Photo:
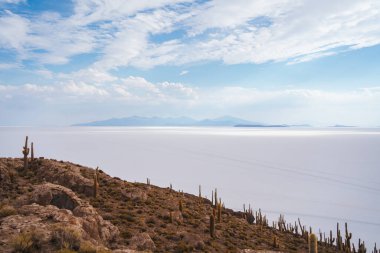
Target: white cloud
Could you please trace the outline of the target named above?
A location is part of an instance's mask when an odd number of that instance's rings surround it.
[[[51,86],[47,85],[40,85],[32,84],[26,83],[28,84],[23,85],[23,88],[28,92],[32,92],[49,93],[55,91],[55,88]]]
[[[17,68],[21,67],[18,65],[20,64],[8,63],[0,63],[0,70],[5,70]]]
[[[378,112],[380,109],[380,88],[378,87],[340,91],[328,91],[316,89],[284,89],[270,90],[239,87],[224,87],[220,89],[204,89],[200,91],[200,97],[195,104],[199,108],[207,108],[208,113],[218,111],[224,114],[231,114],[251,119],[256,121],[263,122],[282,124],[282,123],[295,124],[307,123],[317,125],[347,124],[349,125],[374,126],[379,125],[380,119]]]
[[[214,1],[210,1],[205,4],[200,6],[194,11],[196,13],[185,22],[190,28],[189,33],[192,35],[196,35],[202,33],[208,29],[213,29],[217,28],[226,29],[232,29],[243,26],[247,26],[247,22],[258,17],[276,18],[286,12],[299,5],[300,5],[301,1],[279,0],[265,1],[267,0],[237,0],[233,1],[225,0],[218,0]]]
[[[176,83],[166,82],[154,84],[141,77],[128,76],[128,78],[122,79],[120,83],[114,86],[115,91],[119,94],[126,99],[130,99],[152,103],[176,103],[176,102],[196,100],[198,95],[195,89],[180,83]]]
[[[46,69],[37,69],[39,70],[34,70],[33,72],[48,79],[52,79],[54,75],[54,73],[53,72]]]
[[[205,88],[199,87],[190,87],[180,83],[165,82],[159,83],[153,83],[141,77],[130,77],[118,80],[106,85],[92,85],[87,83],[70,81],[53,85],[45,85],[27,84],[20,86],[0,85],[0,102],[8,101],[7,107],[17,106],[21,100],[23,104],[50,106],[58,104],[70,105],[71,104],[91,106],[99,105],[103,106],[103,112],[109,115],[114,115],[114,107],[123,108],[128,105],[141,111],[150,111],[154,114],[160,115],[164,112],[169,115],[174,111],[179,115],[192,115],[217,116],[230,114],[262,122],[275,123],[309,123],[317,125],[325,125],[337,123],[342,124],[371,126],[380,125],[380,87],[372,87],[341,91],[329,91],[317,89],[299,89],[291,88],[271,90],[240,87]]]
[[[77,83],[73,81],[69,81],[68,83],[63,85],[63,90],[64,92],[74,96],[106,96],[110,94],[104,89],[100,88],[99,88],[93,85],[91,85],[81,82]]]
[[[188,70],[184,70],[182,71],[181,71],[179,75],[181,76],[186,75],[190,72]]]
[[[114,100],[122,100],[140,104],[148,103],[152,104],[169,103],[181,103],[184,101],[189,101],[196,100],[198,96],[196,89],[190,87],[180,83],[165,82],[159,83],[152,83],[141,77],[131,76],[130,77],[118,79],[106,84],[98,83],[92,84],[78,80],[69,80],[61,79],[55,83],[48,85],[40,85],[28,83],[20,86],[0,85],[0,93],[5,94],[10,94],[13,98],[22,97],[27,97],[31,99],[39,97],[43,97],[50,100],[69,101],[76,101],[82,103],[81,99],[86,98],[86,102],[93,100],[93,102],[106,100],[111,103]]]
[[[62,79],[79,81],[88,83],[101,84],[114,81],[118,79],[117,78],[106,71],[95,68],[88,68],[77,71],[67,74],[61,73],[57,75],[57,77]]]
[[[9,85],[0,85],[0,92],[3,92],[12,90],[16,89],[16,87]]]
[[[8,49],[17,50],[20,55],[25,54],[23,49],[27,39],[28,28],[29,22],[26,18],[14,14],[9,11],[5,11],[5,15],[0,16],[0,47]]]
[[[167,96],[173,97],[179,99],[197,99],[198,95],[195,89],[193,88],[188,87],[180,83],[162,82],[164,83],[159,83],[158,86],[161,92]]]
[[[133,66],[141,68],[148,68],[159,65],[178,65],[201,61],[211,61],[220,60],[227,64],[250,63],[263,63],[269,61],[287,61],[291,63],[300,63],[350,50],[373,45],[380,43],[380,13],[376,10],[380,9],[380,2],[371,0],[361,1],[347,1],[344,5],[339,1],[287,1],[283,0],[275,1],[250,1],[240,0],[232,3],[228,1],[211,1],[190,10],[191,15],[183,15],[178,19],[169,19],[166,26],[172,29],[178,28],[177,23],[182,24],[181,28],[185,28],[192,37],[184,37],[158,43],[148,40],[147,34],[152,31],[140,32],[144,29],[138,29],[140,36],[133,36],[138,39],[130,48],[122,50],[110,50],[127,55],[124,61],[112,61],[117,66]],[[151,22],[158,22],[166,15],[154,17],[158,20],[150,18],[151,13],[145,13],[145,26]],[[165,32],[164,26],[154,32]],[[137,44],[139,48],[132,47]]]
[[[24,3],[27,1],[25,0],[0,0],[0,6],[6,4],[17,4]]]
[[[227,64],[248,63],[261,63],[269,61],[286,61],[293,63],[308,61],[340,52],[380,44],[380,2],[376,0],[348,0],[343,3],[338,0],[309,1],[305,0],[276,0],[272,1],[258,0],[254,1],[244,0],[229,1],[225,0],[216,0],[201,2],[178,0],[159,0],[155,1],[133,0],[127,2],[120,0],[108,1],[102,0],[74,1],[74,13],[68,17],[62,17],[59,13],[48,12],[42,13],[37,19],[12,13],[8,11],[0,18],[0,47],[18,51],[19,59],[30,59],[43,64],[67,64],[73,56],[80,54],[95,53],[99,55],[92,68],[106,70],[127,66],[142,68],[149,68],[160,65],[178,65],[202,61],[222,61]],[[186,31],[181,35],[158,41],[154,39],[154,35],[162,35],[181,30]],[[188,1],[192,4],[181,4]]]

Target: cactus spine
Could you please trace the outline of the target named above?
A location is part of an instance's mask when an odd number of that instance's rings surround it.
[[[309,239],[309,253],[318,253],[317,238],[318,237],[314,234],[310,234]]]
[[[211,215],[210,218],[210,235],[213,239],[215,236],[215,219],[214,215]]]
[[[28,157],[29,153],[28,142],[28,136],[26,136],[25,143],[25,147],[24,145],[23,150],[22,152],[24,156],[24,169],[28,169]]]

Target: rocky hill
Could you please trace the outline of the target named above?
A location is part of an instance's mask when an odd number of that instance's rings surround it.
[[[282,217],[276,222],[270,225],[262,212],[254,212],[249,208],[243,213],[224,208],[218,197],[211,201],[205,198],[176,191],[170,188],[162,188],[146,183],[134,183],[111,177],[102,171],[67,162],[38,158],[31,160],[26,165],[24,159],[10,158],[0,158],[0,252],[181,252],[309,252],[308,240],[308,230],[296,224],[286,224]],[[342,233],[340,237],[334,238],[326,234],[318,244],[319,252],[354,252],[352,248],[344,245],[351,245],[349,234]]]

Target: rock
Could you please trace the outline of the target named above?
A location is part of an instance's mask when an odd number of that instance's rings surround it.
[[[26,205],[19,209],[19,214],[6,217],[0,221],[0,252],[12,252],[12,243],[20,234],[27,233],[31,233],[38,238],[40,245],[43,245],[44,252],[52,252],[54,247],[50,242],[54,224],[57,224],[62,227],[69,227],[74,230],[79,232],[85,236],[85,232],[81,228],[80,221],[73,217],[70,211],[63,209],[61,210],[54,206],[49,205],[45,207],[37,204]]]
[[[281,251],[276,251],[260,250],[244,249],[239,252],[241,253],[285,253]]]
[[[93,180],[88,178],[84,177],[81,172],[81,167],[76,166],[72,166],[58,162],[54,162],[47,160],[39,160],[38,166],[34,166],[33,169],[39,178],[44,178],[48,182],[61,185],[66,187],[76,192],[85,194],[87,196],[93,196]]]
[[[137,250],[141,250],[145,251],[148,250],[153,251],[156,247],[153,241],[149,235],[148,233],[141,233],[134,236],[130,239],[130,243],[129,245],[131,249]]]
[[[147,193],[144,191],[140,189],[131,189],[127,192],[122,192],[123,196],[125,196],[125,197],[135,201],[137,200],[141,201],[145,201],[147,198]]]
[[[111,251],[114,253],[142,253],[147,251],[140,251],[129,249],[119,249]]]
[[[179,211],[173,211],[172,213],[173,221],[179,223],[177,224],[181,224],[183,221],[183,217],[181,212]]]
[[[199,235],[195,234],[191,234],[186,232],[182,232],[181,234],[180,232],[181,241],[185,242],[188,246],[189,245],[198,250],[204,250],[205,246],[205,244],[201,237]]]
[[[51,213],[51,217],[57,221],[63,221],[67,222],[70,217],[76,217],[69,222],[75,223],[79,222],[81,227],[89,236],[91,238],[95,240],[100,240],[104,243],[111,241],[119,234],[119,229],[108,221],[105,221],[89,203],[81,199],[71,190],[62,186],[49,183],[46,183],[41,185],[36,186],[34,190],[28,195],[21,198],[20,203],[25,204],[30,204],[35,203],[44,206],[54,206],[62,211],[58,212]],[[59,218],[56,217],[63,214],[69,215]],[[28,211],[32,212],[30,205]]]

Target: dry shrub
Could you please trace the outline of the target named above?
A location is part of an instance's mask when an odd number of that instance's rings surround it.
[[[0,218],[2,218],[13,215],[17,214],[17,212],[14,207],[7,205],[3,205],[5,206],[0,207]]]
[[[13,252],[22,253],[28,253],[37,252],[41,249],[41,245],[40,236],[37,234],[33,232],[23,232],[18,235],[12,240],[12,244]]]
[[[90,243],[86,241],[81,243],[79,252],[82,253],[96,253],[98,252],[96,248]]]
[[[60,249],[66,249],[78,251],[80,248],[81,243],[80,239],[80,235],[78,232],[68,228],[56,227],[53,231],[51,241]]]

